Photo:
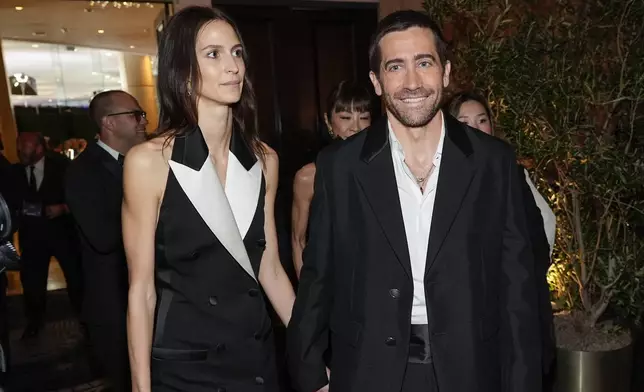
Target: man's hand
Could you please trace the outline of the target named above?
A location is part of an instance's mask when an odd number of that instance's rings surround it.
[[[52,219],[56,218],[62,215],[67,212],[67,206],[64,204],[55,204],[57,205],[53,205],[47,206],[45,208],[45,213],[47,217],[47,218]]]

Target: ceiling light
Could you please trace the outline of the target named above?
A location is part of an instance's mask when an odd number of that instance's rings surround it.
[[[38,48],[40,46],[37,44],[32,44],[31,46],[34,48]]]
[[[112,53],[110,52],[104,52],[105,55],[109,57],[110,56],[112,56]]]
[[[104,34],[105,31],[103,29],[99,29],[98,32],[98,34]]]
[[[93,75],[98,75],[98,72],[93,71],[92,74]]]
[[[17,6],[16,5],[15,10],[19,11],[23,11],[21,10],[25,9],[21,6]]]
[[[130,49],[134,49],[136,47],[134,45],[130,45]]]

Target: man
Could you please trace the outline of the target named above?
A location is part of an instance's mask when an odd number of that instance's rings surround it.
[[[113,90],[97,94],[90,103],[89,114],[99,127],[99,140],[89,145],[70,166],[66,179],[66,193],[69,207],[81,236],[84,279],[86,289],[83,310],[94,354],[102,370],[117,392],[130,390],[130,378],[128,365],[126,321],[128,283],[128,274],[121,232],[121,205],[123,196],[122,177],[122,162],[129,149],[144,140],[147,123],[146,115],[135,98],[123,91]]]
[[[19,134],[17,141],[19,163],[12,166],[16,180],[16,197],[19,203],[19,244],[22,251],[22,258],[20,275],[25,303],[28,324],[23,333],[23,339],[35,337],[43,326],[46,301],[48,270],[51,257],[56,257],[63,271],[71,304],[76,312],[80,311],[82,287],[78,246],[72,220],[68,213],[64,195],[63,178],[69,162],[64,156],[46,156],[45,140],[41,133],[34,132],[24,132]]]
[[[385,17],[379,24],[370,49],[371,81],[386,105],[386,119],[342,143],[323,151],[318,160],[310,230],[298,294],[288,329],[289,364],[298,392],[325,390],[328,379],[323,356],[331,348],[330,385],[331,392],[434,392],[531,392],[540,390],[540,347],[535,278],[522,195],[513,152],[505,143],[466,126],[438,109],[442,95],[449,82],[450,64],[446,59],[446,45],[436,24],[425,14],[404,10]]]

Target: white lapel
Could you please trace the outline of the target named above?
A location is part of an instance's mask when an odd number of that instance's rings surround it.
[[[234,200],[236,196],[241,199],[244,192],[250,193],[252,189],[242,190],[241,185],[232,185],[235,190],[230,192],[231,198],[227,199],[226,194],[218,177],[214,164],[208,156],[199,171],[172,160],[169,161],[170,166],[181,187],[201,217],[213,233],[237,262],[253,279],[257,280],[243,242],[237,222],[250,226],[243,211],[248,207],[235,206],[235,210],[240,209],[240,219],[236,219],[228,200]],[[231,181],[230,156],[227,177],[229,182]],[[233,184],[241,183],[245,181],[232,180]],[[233,176],[239,176],[239,174],[232,172]],[[235,201],[234,205],[239,204]]]
[[[244,239],[252,222],[258,205],[262,179],[261,163],[257,160],[249,171],[239,161],[231,150],[229,154],[226,178],[225,192],[241,236]]]

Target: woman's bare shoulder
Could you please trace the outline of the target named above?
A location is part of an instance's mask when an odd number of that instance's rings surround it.
[[[316,166],[314,162],[313,162],[304,166],[297,171],[295,175],[295,184],[312,184],[314,180],[316,171]]]

